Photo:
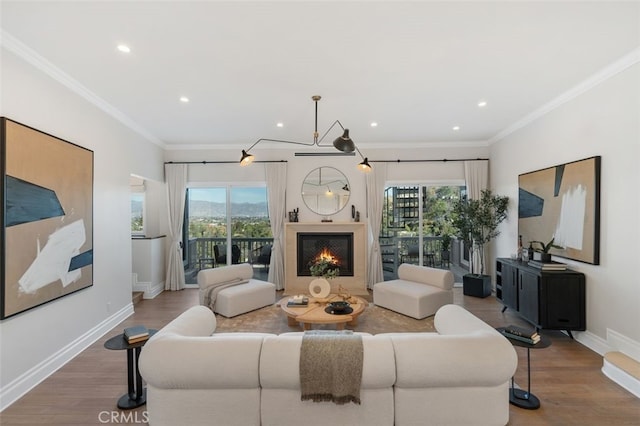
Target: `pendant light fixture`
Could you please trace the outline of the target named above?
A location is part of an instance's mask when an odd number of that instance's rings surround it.
[[[335,121],[319,139],[318,126],[318,106],[321,96],[315,95],[311,97],[315,105],[315,128],[313,134],[313,141],[309,143],[304,142],[262,138],[253,143],[248,149],[242,151],[240,162],[240,166],[249,166],[256,158],[248,152],[255,147],[259,143],[265,141],[310,146],[326,147],[330,145],[322,145],[321,143],[330,131],[338,124],[344,133],[333,141],[333,146],[338,150],[344,153],[348,153],[357,152],[363,160],[358,166],[359,170],[366,172],[371,171],[371,167],[368,162],[367,158],[363,156],[349,135],[349,129],[345,128],[338,119]]]

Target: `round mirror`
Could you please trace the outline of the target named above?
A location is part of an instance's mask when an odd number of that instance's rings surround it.
[[[332,167],[320,167],[311,171],[305,178],[302,187],[302,197],[305,204],[310,210],[317,214],[326,216],[335,214],[341,210],[347,205],[350,195],[350,185],[345,175],[338,170]]]

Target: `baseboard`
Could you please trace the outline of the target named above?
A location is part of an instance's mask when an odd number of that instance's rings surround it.
[[[44,360],[8,384],[0,390],[0,412],[12,404],[91,345],[124,320],[134,313],[133,304],[129,304],[88,331],[84,334]]]
[[[143,292],[143,299],[152,299],[164,291],[165,282],[162,282],[154,284],[150,282],[141,282],[135,281],[133,284],[133,291],[138,291]]]
[[[572,335],[574,336],[575,340],[590,349],[602,356],[606,353],[612,350],[611,346],[607,342],[607,341],[588,331],[581,332],[579,331],[572,331]]]

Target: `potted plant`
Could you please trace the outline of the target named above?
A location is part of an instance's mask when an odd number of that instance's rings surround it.
[[[441,260],[443,263],[446,262],[448,263],[450,260],[450,253],[451,237],[452,236],[447,233],[445,233],[441,235]]]
[[[485,274],[484,253],[485,245],[501,233],[498,229],[500,223],[506,219],[508,207],[508,197],[495,195],[489,190],[483,190],[480,199],[470,199],[463,198],[455,202],[453,208],[454,214],[453,223],[457,230],[456,236],[462,240],[470,247],[469,254],[469,259],[471,266],[471,273],[463,276],[463,294],[468,295],[485,297],[491,294],[491,277]],[[480,271],[476,274],[474,262],[474,252],[479,255]]]
[[[531,241],[531,245],[537,244],[540,247],[534,247],[534,251],[541,253],[540,261],[548,263],[551,262],[551,255],[548,251],[552,248],[560,249],[564,249],[564,247],[554,244],[555,237],[545,244],[541,241]]]

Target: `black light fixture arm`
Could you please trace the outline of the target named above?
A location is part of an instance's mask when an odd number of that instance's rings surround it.
[[[318,146],[324,146],[319,144],[322,142],[322,141],[327,135],[336,125],[336,124],[340,126],[340,127],[344,132],[345,128],[344,127],[339,120],[335,120],[331,126],[327,129],[320,139],[319,138],[318,140],[316,136],[316,143],[314,143]],[[317,131],[317,123],[316,126],[316,135],[318,134]],[[326,146],[332,146],[330,145],[323,145]],[[316,118],[316,124],[317,122],[317,116]]]
[[[254,147],[259,143],[264,141],[269,142],[273,142],[284,143],[300,145],[307,146],[311,146],[315,145],[315,142],[311,143],[307,143],[295,141],[282,140],[276,139],[261,138],[252,144],[249,148],[244,151],[248,153],[253,147]]]

